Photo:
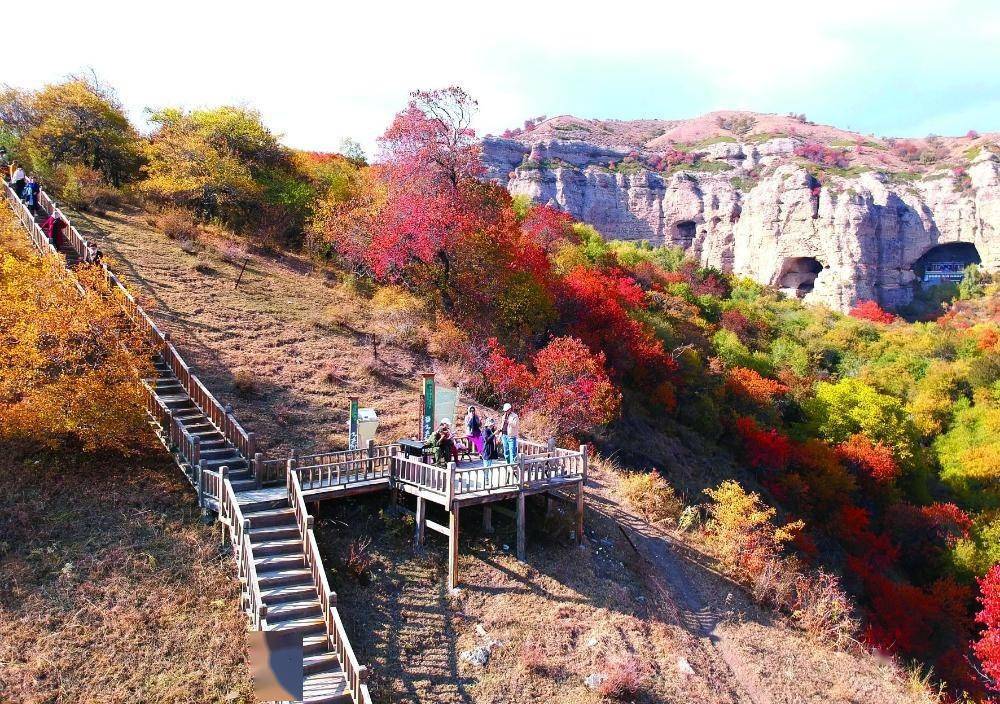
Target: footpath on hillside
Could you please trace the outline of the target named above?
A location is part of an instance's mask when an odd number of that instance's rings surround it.
[[[589,544],[580,555],[561,538],[559,524],[542,516],[528,522],[543,532],[524,564],[513,559],[501,520],[495,536],[465,531],[472,554],[462,557],[463,587],[456,596],[441,592],[440,546],[430,545],[427,554],[410,560],[410,538],[401,522],[381,524],[379,498],[364,503],[361,514],[342,501],[322,508],[316,531],[333,569],[333,588],[354,606],[345,619],[348,632],[360,634],[354,648],[373,669],[373,692],[380,701],[502,702],[514,686],[526,696],[553,702],[598,702],[602,697],[583,681],[594,673],[637,662],[649,701],[772,703],[812,701],[921,702],[905,688],[896,671],[868,656],[830,652],[756,608],[736,587],[678,556],[665,533],[624,512],[615,498],[615,475],[597,470],[587,486]],[[320,450],[345,446],[348,394],[360,394],[363,405],[375,405],[380,415],[379,439],[390,440],[413,434],[418,419],[416,377],[434,361],[408,348],[383,347],[380,367],[372,370],[365,309],[335,280],[296,255],[251,256],[237,289],[245,252],[220,236],[193,243],[171,239],[154,230],[145,216],[113,214],[80,218],[155,318],[221,401],[233,403],[240,422],[257,433],[262,447],[277,455],[291,447]],[[463,661],[461,653],[482,646],[484,640],[499,641],[485,669]]]

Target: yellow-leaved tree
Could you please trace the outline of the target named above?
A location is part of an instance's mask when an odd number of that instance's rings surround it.
[[[60,262],[51,257],[41,257],[33,249],[7,209],[0,212],[0,445],[10,450],[71,449],[133,453],[148,445],[151,436],[146,429],[138,377],[151,375],[148,351],[134,328],[107,293],[100,271],[85,267],[78,272],[89,294],[81,296]]]

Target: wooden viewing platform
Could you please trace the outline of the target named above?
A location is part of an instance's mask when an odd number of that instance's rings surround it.
[[[107,289],[99,291],[84,288],[72,270],[87,258],[91,245],[43,190],[40,194],[38,215],[31,213],[6,182],[2,184],[5,198],[41,255],[57,257],[68,271],[81,296],[100,295],[116,302],[150,345],[155,376],[140,380],[149,420],[156,434],[196,490],[199,507],[217,514],[235,561],[242,592],[242,604],[253,630],[290,630],[304,635],[304,702],[315,704],[371,704],[366,669],[354,655],[341,618],[334,591],[330,590],[306,505],[377,491],[389,491],[395,508],[401,495],[413,495],[416,500],[415,544],[424,545],[427,528],[449,537],[449,589],[457,584],[458,541],[461,509],[482,504],[484,529],[492,531],[492,503],[515,501],[518,559],[525,559],[525,497],[536,493],[575,504],[577,543],[583,536],[583,491],[588,463],[586,445],[574,450],[558,448],[553,440],[543,444],[520,438],[516,462],[467,461],[438,466],[404,455],[399,444],[377,445],[372,441],[363,449],[300,456],[294,449],[288,458],[268,458],[256,450],[256,438],[236,420],[231,406],[221,404],[184,360],[166,332],[162,331],[106,264],[99,264]],[[67,224],[59,248],[52,246],[38,221],[49,214],[62,218]],[[444,508],[450,514],[447,527],[426,518],[428,501]]]
[[[517,557],[523,560],[525,553],[525,496],[542,493],[562,500],[567,494],[573,496],[576,513],[576,535],[578,544],[583,538],[583,486],[586,480],[588,459],[586,445],[575,451],[556,447],[554,441],[543,444],[520,438],[517,445],[521,451],[515,463],[495,461],[486,467],[481,460],[449,463],[444,467],[427,463],[403,454],[399,445],[376,446],[372,441],[365,450],[351,450],[299,457],[294,452],[288,461],[288,476],[297,476],[304,497],[314,502],[385,490],[416,496],[416,543],[422,545],[428,527],[449,537],[449,589],[456,586],[460,510],[464,507],[484,504],[484,525],[491,529],[491,503],[516,500]],[[449,514],[449,525],[445,527],[426,519],[427,501],[441,505]]]

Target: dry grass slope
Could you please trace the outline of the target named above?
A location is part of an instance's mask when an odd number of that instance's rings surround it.
[[[0,464],[0,609],[0,701],[22,704],[58,702],[117,704],[148,702],[187,703],[252,701],[245,655],[245,622],[229,557],[220,551],[217,530],[201,524],[191,489],[166,456],[125,461],[117,458],[73,464],[53,458],[19,462],[5,458]]]

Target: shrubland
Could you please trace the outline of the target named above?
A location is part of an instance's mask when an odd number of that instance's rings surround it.
[[[1000,541],[1000,335],[998,286],[981,270],[969,271],[937,319],[911,323],[867,300],[845,315],[784,298],[771,288],[691,262],[681,250],[632,242],[606,242],[594,228],[486,182],[471,121],[476,102],[460,88],[416,92],[381,138],[379,162],[369,166],[358,158],[291,152],[249,109],[221,108],[188,113],[167,109],[153,115],[157,128],[148,140],[109,126],[112,146],[127,137],[130,148],[96,155],[79,149],[57,158],[45,145],[51,131],[35,96],[6,93],[0,101],[6,139],[22,157],[55,169],[62,163],[96,170],[111,188],[127,183],[152,206],[225,225],[257,247],[300,247],[339,275],[372,310],[374,365],[380,344],[412,345],[411,329],[431,327],[425,347],[457,369],[465,389],[486,402],[513,399],[537,427],[568,441],[618,444],[640,416],[650,433],[693,432],[724,450],[747,471],[687,500],[702,505],[679,516],[706,515],[699,530],[722,566],[760,598],[796,614],[804,628],[930,665],[951,692],[983,697],[995,684],[998,669],[994,596]],[[656,474],[622,480],[637,510],[657,520],[678,514],[674,490]],[[813,149],[802,158],[827,163],[839,154]],[[106,110],[105,125],[119,124]]]

